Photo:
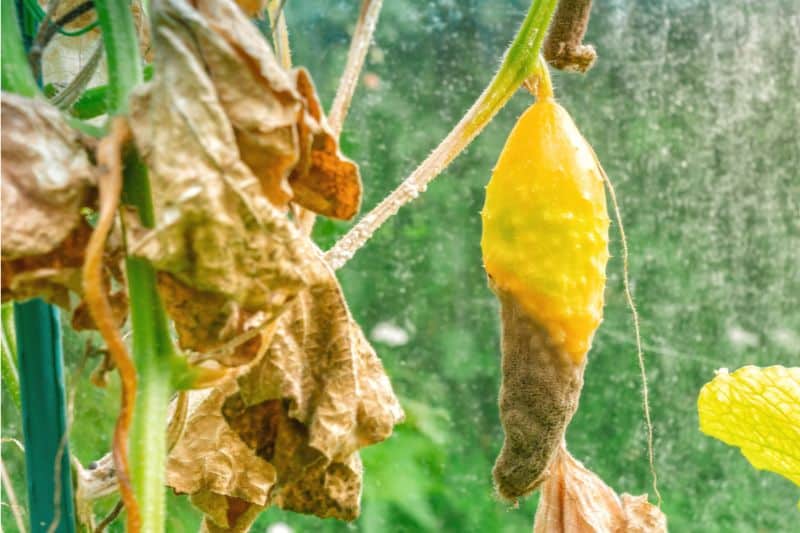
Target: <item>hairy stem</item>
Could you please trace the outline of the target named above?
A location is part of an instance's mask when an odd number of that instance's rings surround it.
[[[164,532],[165,510],[165,491],[166,433],[164,425],[172,387],[171,366],[174,351],[169,333],[167,318],[157,290],[155,271],[148,261],[129,256],[125,261],[130,299],[134,359],[139,383],[130,444],[133,486],[141,509],[141,529],[149,533]],[[112,114],[123,114],[127,111],[129,93],[144,77],[134,21],[128,2],[109,0],[96,0],[95,4],[102,32],[109,67],[108,108]],[[135,153],[125,158],[123,200],[136,207],[143,225],[150,228],[155,223],[147,169]]]
[[[379,16],[382,5],[382,0],[363,0],[356,26],[354,30],[348,54],[346,65],[339,83],[328,117],[328,122],[337,138],[340,133],[349,109],[352,98],[357,86],[360,73],[362,69]]]
[[[534,0],[521,27],[506,53],[499,70],[488,86],[462,119],[433,152],[419,165],[415,171],[377,206],[365,216],[325,254],[326,261],[335,269],[341,268],[384,222],[396,213],[402,206],[416,198],[426,190],[428,184],[444,170],[448,165],[486,126],[520,86],[533,72],[537,64],[539,51],[556,4],[556,0]]]

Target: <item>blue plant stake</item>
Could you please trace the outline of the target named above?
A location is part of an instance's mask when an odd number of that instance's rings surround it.
[[[62,358],[60,320],[56,309],[39,298],[14,305],[23,419],[28,496],[31,527],[32,532],[46,532],[57,514],[60,523],[55,531],[59,533],[71,533],[75,531],[73,497],[67,436],[65,389]]]
[[[14,312],[25,449],[25,458],[31,531],[35,533],[48,531],[54,519],[58,519],[57,533],[74,533],[75,521],[69,450],[67,443],[67,421],[60,322],[57,309],[38,298],[14,305]],[[22,49],[10,50],[6,48],[30,46],[38,22],[23,6],[21,0],[16,2],[3,1],[3,30],[17,35],[4,36],[3,90],[28,92],[27,87],[6,86],[8,81],[18,80],[35,92],[32,83],[25,83],[24,77],[31,74],[7,76],[6,67],[20,68],[19,64],[11,65],[11,58],[23,55]],[[15,3],[22,35],[14,24],[6,24],[4,20],[14,20]]]

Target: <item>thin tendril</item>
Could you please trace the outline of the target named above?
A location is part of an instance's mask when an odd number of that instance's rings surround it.
[[[657,504],[660,509],[662,503],[662,497],[658,487],[657,475],[655,465],[653,427],[650,410],[648,383],[641,338],[639,316],[633,298],[629,280],[629,256],[627,242],[621,215],[614,188],[610,180],[600,165],[597,156],[593,154],[600,170],[609,193],[619,230],[622,247],[623,269],[623,285],[627,303],[631,311],[634,327],[638,362],[642,384],[643,409],[646,423],[649,467],[652,478],[652,486],[657,499]]]
[[[103,253],[107,236],[112,226],[117,209],[122,186],[121,147],[130,136],[130,131],[124,118],[116,118],[111,125],[111,133],[99,143],[97,150],[98,166],[105,171],[98,181],[100,194],[100,215],[87,247],[83,275],[83,285],[86,302],[96,326],[106,342],[110,354],[120,374],[122,388],[120,413],[115,429],[113,443],[113,456],[122,499],[126,507],[128,531],[133,532],[139,531],[141,520],[138,505],[131,486],[128,459],[128,435],[132,419],[137,385],[136,370],[117,328],[110,303],[104,290],[103,275]]]

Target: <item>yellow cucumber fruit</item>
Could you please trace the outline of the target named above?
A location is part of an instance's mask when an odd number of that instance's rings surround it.
[[[568,113],[546,92],[518,120],[503,149],[486,190],[485,206],[482,211],[483,231],[481,243],[485,268],[495,288],[514,297],[525,312],[546,330],[553,344],[563,350],[575,365],[582,363],[602,318],[608,249],[609,220],[605,201],[603,172],[591,147],[580,133]]]

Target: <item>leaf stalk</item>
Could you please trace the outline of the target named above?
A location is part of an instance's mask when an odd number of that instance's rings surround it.
[[[558,0],[534,0],[517,34],[505,54],[500,68],[487,87],[460,121],[433,152],[391,193],[349,230],[324,256],[333,269],[341,268],[361,248],[380,226],[403,206],[416,198],[425,191],[429,183],[434,179],[458,156],[495,116],[527,78],[534,73],[538,61],[539,51]]]

